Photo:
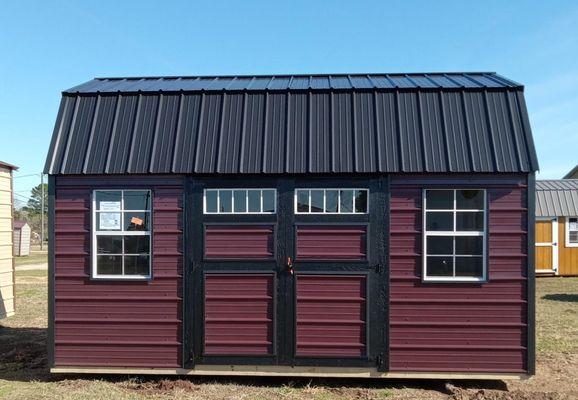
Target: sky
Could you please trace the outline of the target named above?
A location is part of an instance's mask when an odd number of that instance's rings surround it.
[[[88,1],[47,1],[5,0],[0,10],[0,159],[21,167],[15,174],[15,194],[20,203],[25,202],[32,187],[39,183],[55,121],[61,91],[100,76],[220,75],[252,74],[494,71],[523,84],[540,165],[539,179],[560,178],[578,163],[578,2],[574,1],[314,1],[151,1]]]

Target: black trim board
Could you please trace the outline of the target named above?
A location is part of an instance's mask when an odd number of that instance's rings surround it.
[[[48,178],[48,249],[48,316],[47,343],[47,352],[48,366],[51,368],[55,366],[55,322],[54,318],[55,314],[55,231],[55,205],[56,183],[56,177],[53,175],[49,175]]]
[[[536,371],[535,367],[536,357],[536,331],[535,329],[536,325],[535,304],[536,300],[535,281],[535,188],[535,173],[530,173],[527,177],[527,272],[527,354],[526,367],[528,375],[535,375]]]

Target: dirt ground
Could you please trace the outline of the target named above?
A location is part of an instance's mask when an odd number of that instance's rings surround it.
[[[0,322],[0,399],[210,399],[260,399],[264,400],[275,399],[325,400],[334,399],[468,399],[515,400],[578,399],[578,278],[542,278],[537,281],[537,375],[529,380],[504,382],[500,381],[435,381],[314,379],[304,380],[269,378],[265,379],[243,378],[169,378],[112,376],[51,376],[46,368],[46,307],[47,301],[46,270],[17,271],[17,315]]]

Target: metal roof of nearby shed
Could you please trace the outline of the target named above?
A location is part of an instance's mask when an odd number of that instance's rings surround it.
[[[563,178],[564,179],[578,178],[578,163],[574,168],[567,173]]]
[[[565,179],[561,180],[542,180],[536,181],[536,216],[543,217],[568,216],[578,216],[578,179]]]
[[[522,85],[491,72],[473,72],[471,73],[422,73],[400,74],[343,74],[321,75],[278,75],[244,76],[208,76],[186,77],[136,77],[114,78],[97,78],[64,91],[69,94],[92,93],[98,92],[103,93],[164,92],[227,91],[258,91],[319,90],[406,89],[468,89],[491,88],[518,88]]]
[[[64,92],[45,168],[49,174],[192,173],[343,173],[408,172],[528,172],[537,170],[538,166],[521,85],[493,73],[439,73],[433,74],[299,75],[292,76],[135,78],[98,78]]]
[[[0,161],[0,167],[4,167],[9,169],[12,170],[17,170],[20,168],[16,166],[6,162]]]

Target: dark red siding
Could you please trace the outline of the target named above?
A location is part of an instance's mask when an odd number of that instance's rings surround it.
[[[527,314],[526,275],[527,258],[526,241],[526,177],[509,175],[466,177],[458,179],[400,175],[392,178],[391,198],[390,281],[390,369],[394,371],[525,372]],[[422,189],[428,187],[466,187],[487,188],[489,204],[489,282],[480,284],[446,283],[422,283]]]
[[[205,277],[205,332],[204,355],[269,355],[273,353],[274,323],[274,290],[275,280],[273,274],[254,274],[250,273],[238,274],[208,273]]]
[[[323,259],[327,260],[336,259],[362,260],[366,258],[367,248],[367,226],[363,225],[299,225],[296,227],[297,235],[297,259]]]
[[[239,224],[237,225],[210,225],[206,226],[205,237],[205,259],[269,259],[274,257],[274,225],[245,225]]]
[[[183,216],[183,195],[182,186],[178,178],[157,179],[138,176],[127,178],[107,176],[105,180],[98,177],[57,177],[55,203],[55,306],[54,310],[55,348],[55,366],[110,366],[177,367],[181,366],[182,292],[183,243],[182,238]],[[125,188],[149,188],[153,190],[153,253],[152,280],[143,282],[117,281],[90,281],[91,258],[90,254],[91,196],[92,190],[104,187]]]
[[[366,353],[366,276],[350,275],[298,275],[296,277],[296,306],[297,324],[296,355],[308,357],[363,357]]]

